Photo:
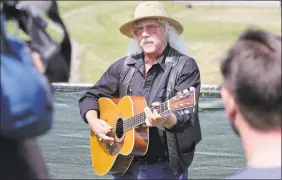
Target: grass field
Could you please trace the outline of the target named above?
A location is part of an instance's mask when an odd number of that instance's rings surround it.
[[[281,16],[280,8],[254,7],[236,7],[196,6],[191,9],[187,9],[183,3],[165,2],[172,17],[176,18],[183,23],[185,29],[183,35],[185,39],[190,56],[195,58],[200,68],[202,83],[207,84],[218,84],[222,81],[219,72],[219,65],[220,59],[225,51],[245,28],[252,26],[260,27],[267,30],[281,34]],[[121,35],[119,31],[119,26],[132,17],[136,6],[140,2],[128,1],[72,1],[58,1],[60,10],[64,21],[69,29],[71,36],[82,48],[81,57],[77,59],[80,63],[79,71],[80,73],[80,82],[87,83],[95,83],[101,75],[108,67],[110,64],[126,54],[126,49],[129,39]]]

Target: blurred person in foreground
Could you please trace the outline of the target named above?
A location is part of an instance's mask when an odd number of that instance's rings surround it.
[[[200,91],[200,72],[195,60],[187,55],[187,48],[182,37],[180,35],[183,30],[182,24],[168,16],[168,12],[163,3],[152,2],[143,2],[138,5],[135,10],[135,18],[121,26],[120,30],[122,34],[132,39],[128,52],[128,55],[114,62],[102,76],[100,80],[88,91],[87,91],[79,101],[79,105],[81,116],[89,125],[96,135],[102,142],[110,144],[115,140],[107,134],[113,129],[104,120],[100,120],[98,114],[99,114],[98,99],[102,97],[118,97],[122,98],[124,95],[133,96],[143,96],[151,107],[151,101],[153,106],[158,106],[162,102],[180,92],[191,87],[196,89],[197,103]],[[192,163],[196,146],[201,139],[201,134],[197,108],[191,109],[186,113],[181,114],[177,111],[173,112],[166,116],[160,115],[156,111],[152,112],[148,107],[145,108],[146,120],[146,125],[149,126],[149,148],[144,156],[135,157],[126,173],[122,176],[114,175],[115,179],[188,179],[188,168]],[[176,65],[172,67],[169,75],[166,81],[175,82],[170,91],[165,86],[160,91],[162,92],[156,92],[163,76],[167,72],[170,61]],[[178,78],[170,79],[172,72],[178,73]],[[132,77],[128,75],[133,72]],[[128,73],[123,77],[124,72]],[[158,95],[154,99],[154,94]]]
[[[281,92],[281,36],[270,33],[266,31],[254,29],[247,29],[240,37],[227,53],[221,64],[221,71],[224,81],[221,91],[221,95],[225,106],[226,114],[235,133],[240,137],[247,161],[247,165],[246,169],[227,178],[230,179],[281,179],[281,105],[282,101]]]
[[[38,144],[38,137],[46,134],[52,128],[53,116],[52,94],[50,82],[64,82],[68,80],[69,73],[69,69],[67,65],[70,61],[71,46],[65,27],[58,14],[57,5],[55,1],[50,2],[40,1],[33,2],[25,1],[5,1],[1,6],[1,33],[1,62],[1,113],[0,140],[1,144],[0,149],[0,179],[13,180],[50,179],[47,165],[45,163],[44,158]],[[53,21],[61,25],[65,32],[63,41],[59,44],[51,38],[46,30],[46,22],[40,14],[45,14]],[[15,35],[10,35],[5,24],[9,20],[14,20],[20,29],[23,30],[30,39],[29,42]],[[35,7],[34,3],[38,4]]]
[[[1,110],[1,131],[0,138],[1,142],[0,153],[0,179],[12,180],[21,179],[49,179],[48,170],[40,149],[37,143],[38,136],[44,134],[51,129],[52,121],[52,105],[51,90],[48,84],[48,81],[44,75],[45,69],[44,65],[38,53],[31,50],[26,42],[6,35],[3,17],[1,24]]]
[[[37,142],[38,136],[33,136],[16,138],[9,135],[4,134],[1,132],[0,138],[1,142],[0,155],[1,160],[0,167],[0,175],[1,179],[11,180],[22,179],[49,179],[49,173],[39,146]],[[10,103],[8,99],[2,91],[2,84],[1,87],[1,126],[9,123],[6,121],[11,121],[16,120],[8,116],[11,116],[11,111]],[[26,44],[26,51],[31,55],[32,64],[37,71],[43,76],[45,69],[44,65],[38,53],[32,51]],[[36,125],[27,131],[36,131],[40,133],[38,134],[43,134],[49,130],[52,127],[41,121],[42,125]],[[51,99],[49,99],[48,111],[45,115],[49,116],[52,110],[51,106]],[[25,130],[27,134],[32,134],[35,132],[28,132]],[[48,120],[44,119],[44,121],[51,121],[47,118]],[[21,116],[28,116],[28,111],[27,114]],[[32,99],[26,99],[27,101]],[[14,133],[17,134],[16,130]],[[42,104],[42,106],[47,104]],[[37,128],[37,130],[34,129]]]

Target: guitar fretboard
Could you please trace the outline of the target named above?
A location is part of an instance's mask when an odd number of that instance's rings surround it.
[[[146,117],[145,112],[142,112],[123,121],[123,132],[125,132],[142,124],[145,123]],[[150,108],[151,110],[156,109],[159,114],[162,114],[168,111],[169,110],[168,107],[168,101],[167,101],[163,103],[157,108]]]

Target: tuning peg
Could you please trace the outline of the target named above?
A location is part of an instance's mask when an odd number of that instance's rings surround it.
[[[162,116],[166,116],[170,114],[170,112],[168,111],[166,111],[162,113],[164,115]]]
[[[185,109],[184,112],[185,114],[189,114],[191,112],[187,109]]]
[[[182,92],[177,92],[176,95],[182,95]]]
[[[183,92],[184,93],[190,92],[187,90],[189,89],[184,89]]]
[[[184,113],[183,109],[182,111],[181,109],[179,112],[180,115],[183,115]]]
[[[195,91],[195,88],[194,87],[190,87],[190,91]]]

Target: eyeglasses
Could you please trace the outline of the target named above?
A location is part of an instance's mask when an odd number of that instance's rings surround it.
[[[150,34],[156,32],[157,28],[158,28],[162,25],[160,24],[150,24],[148,25],[139,27],[135,27],[133,31],[133,33],[137,36],[141,36],[141,35],[143,32],[145,28],[149,34],[150,32]]]

